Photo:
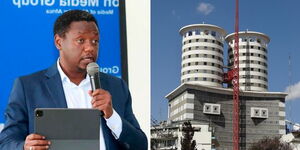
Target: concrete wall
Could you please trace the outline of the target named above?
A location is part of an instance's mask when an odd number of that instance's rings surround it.
[[[241,109],[240,114],[240,118],[241,150],[245,150],[250,147],[251,144],[266,136],[272,137],[284,135],[285,125],[284,121],[285,117],[284,110],[284,103],[282,99],[275,98],[253,97],[241,96],[240,101],[240,105]],[[191,102],[194,104],[193,115],[195,121],[200,121],[209,123],[213,127],[215,134],[216,139],[220,146],[216,148],[219,150],[232,150],[232,115],[233,111],[232,104],[232,95],[228,95],[206,92],[198,90],[189,90],[182,92],[186,95],[195,95],[193,100],[188,99],[181,102],[174,106],[174,108],[171,107],[171,111],[184,105]],[[221,104],[221,115],[208,115],[203,113],[203,107],[204,103],[210,103]],[[266,119],[255,119],[251,118],[251,107],[258,107],[267,108],[269,117]],[[189,108],[171,116],[171,120],[179,116],[191,111]],[[181,94],[179,97],[183,95]]]

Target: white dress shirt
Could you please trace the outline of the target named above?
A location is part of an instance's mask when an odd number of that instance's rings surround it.
[[[82,82],[78,85],[77,85],[70,81],[70,80],[63,71],[59,63],[59,58],[57,62],[57,67],[61,78],[64,92],[68,108],[92,108],[92,106],[91,102],[92,98],[89,96],[88,91],[91,90],[90,79],[87,74],[85,79],[81,81]],[[113,136],[117,139],[118,139],[122,131],[122,121],[118,113],[113,109],[113,113],[111,117],[107,119],[106,118],[106,123],[112,132]],[[102,128],[100,124],[100,150],[106,150],[105,145]]]

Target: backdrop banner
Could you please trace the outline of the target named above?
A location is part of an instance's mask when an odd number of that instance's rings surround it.
[[[58,51],[55,47],[54,43],[53,26],[56,18],[64,12],[73,9],[78,9],[87,11],[94,15],[98,22],[100,33],[100,43],[98,63],[100,67],[100,71],[106,73],[119,77],[121,77],[121,59],[120,36],[119,7],[119,0],[0,0],[0,16],[1,20],[0,27],[0,45],[1,43],[0,51],[2,52],[0,62],[2,65],[0,81],[0,131],[1,129],[1,123],[4,123],[4,110],[7,104],[10,92],[14,81],[17,77],[35,72],[49,67],[57,61],[58,55]]]

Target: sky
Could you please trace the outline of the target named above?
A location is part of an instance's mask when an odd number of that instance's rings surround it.
[[[191,24],[199,24],[203,23],[216,25],[224,29],[229,33],[234,33],[235,0],[152,0],[151,3],[151,92],[151,118],[160,121],[167,119],[167,106],[168,102],[165,96],[180,85],[181,57],[181,42],[182,38],[179,33],[179,29],[184,26]],[[268,46],[268,67],[269,91],[274,92],[286,92],[290,91],[286,103],[286,119],[300,123],[300,108],[300,67],[297,65],[300,64],[300,5],[300,1],[294,0],[241,0],[239,6],[240,32],[245,30],[261,32],[269,36],[271,40]],[[227,53],[227,45],[225,43],[224,52]]]

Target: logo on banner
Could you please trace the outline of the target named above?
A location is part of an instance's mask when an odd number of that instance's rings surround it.
[[[12,0],[13,5],[19,8],[33,6],[43,6],[48,7],[57,6],[61,8],[62,7],[101,7],[108,8],[115,7],[119,7],[119,0]],[[89,9],[85,10],[87,11],[94,15],[96,14],[107,15],[111,15],[114,13],[113,9],[105,10],[96,10]],[[59,9],[46,9],[46,14],[60,14],[64,12],[69,10],[70,9],[65,10]]]

